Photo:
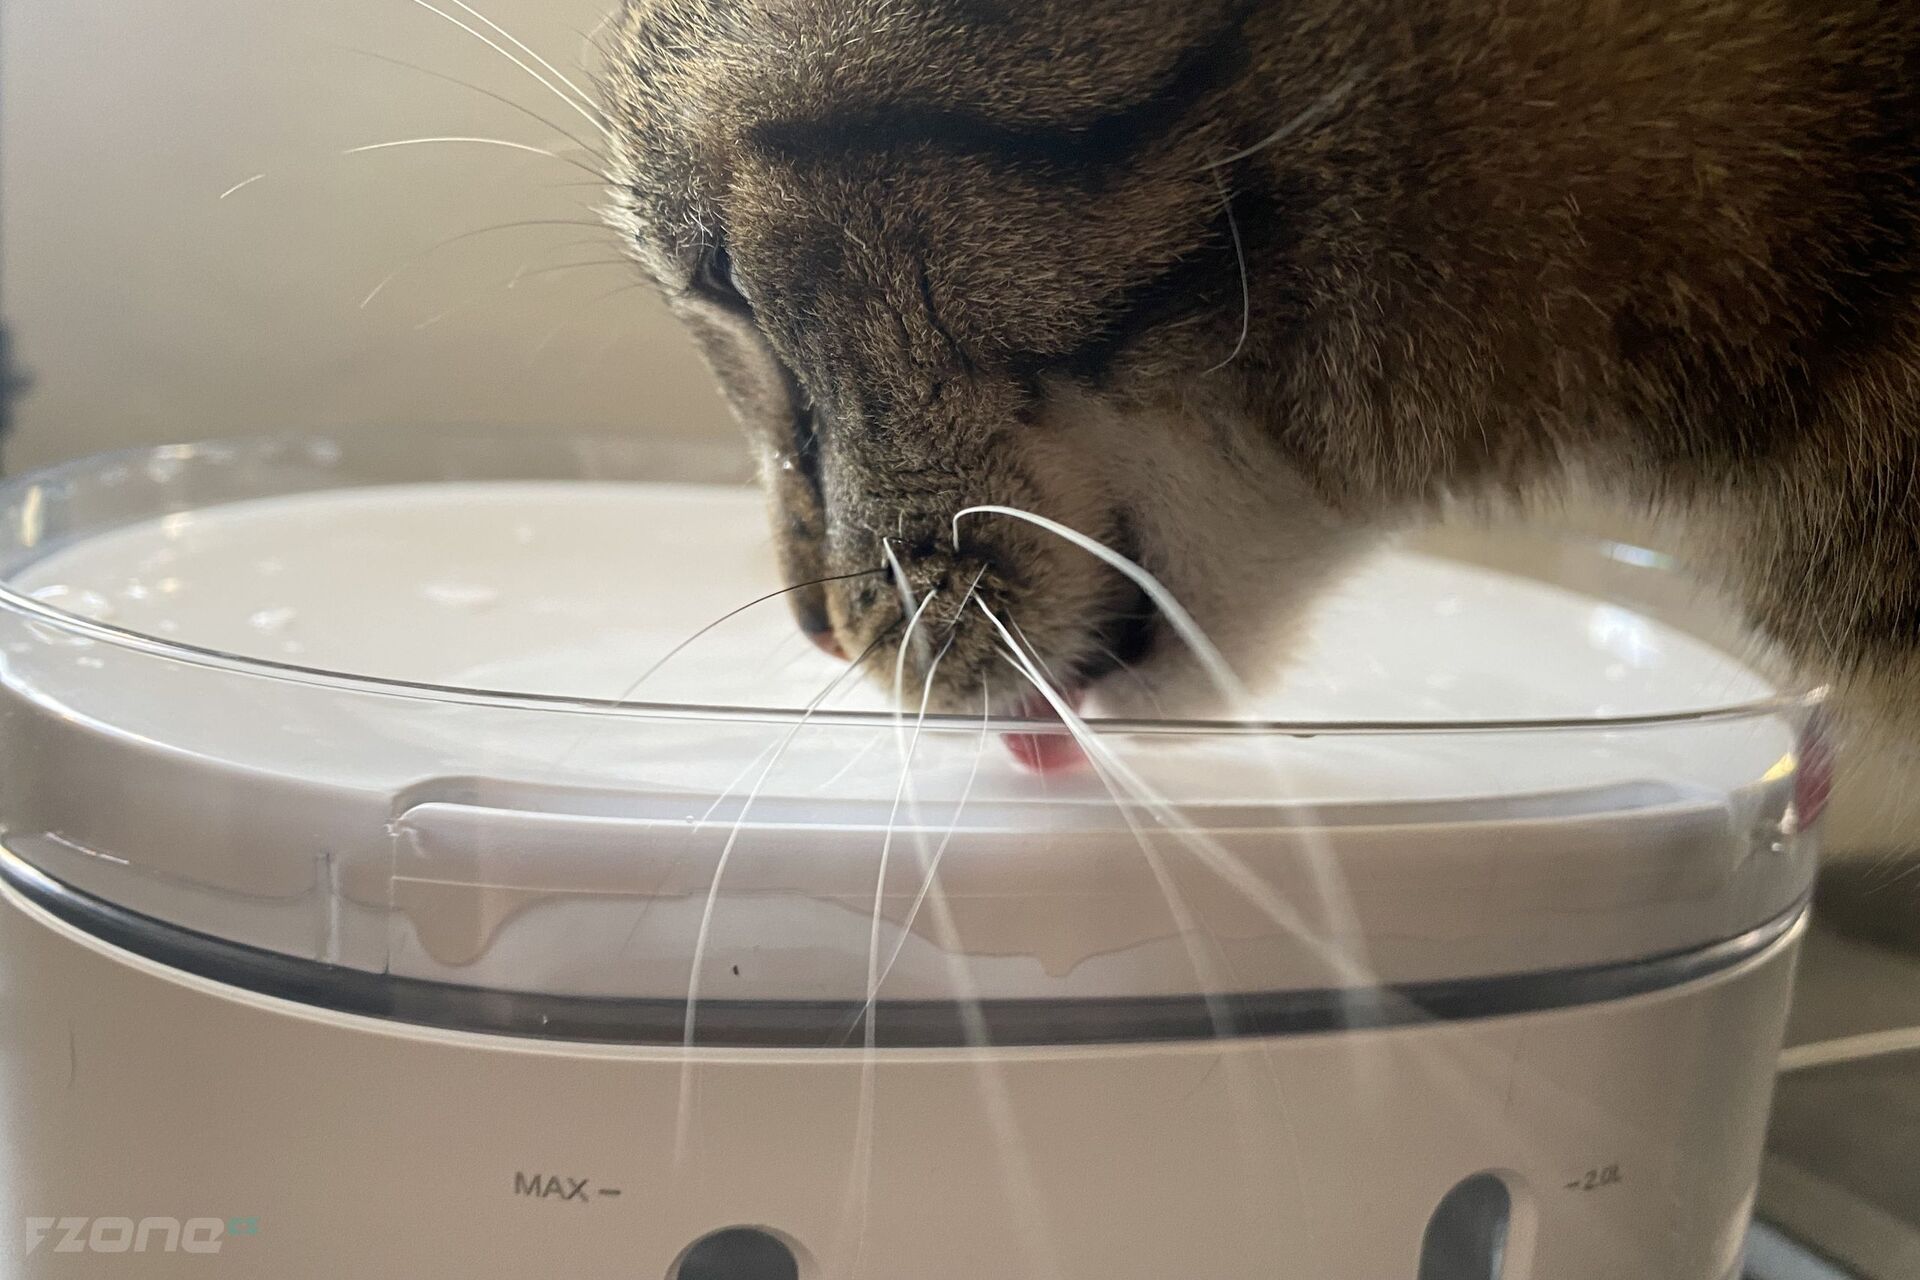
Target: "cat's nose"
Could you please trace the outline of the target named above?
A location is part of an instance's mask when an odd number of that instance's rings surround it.
[[[834,631],[827,610],[825,592],[816,586],[793,592],[790,598],[795,619],[799,628],[816,647],[831,657],[845,662],[847,655]]]
[[[847,660],[847,653],[830,626],[819,630],[805,629],[805,633],[815,646],[830,657],[843,661]]]

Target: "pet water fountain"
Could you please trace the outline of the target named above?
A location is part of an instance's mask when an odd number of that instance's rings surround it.
[[[1814,857],[1808,833],[1821,796],[1811,697],[1778,690],[1716,643],[1724,623],[1659,559],[1627,547],[1514,534],[1390,551],[1327,600],[1307,645],[1256,720],[1098,723],[1100,771],[1025,773],[993,739],[1062,726],[895,716],[888,697],[805,645],[776,599],[734,616],[633,684],[690,633],[778,585],[755,492],[698,478],[686,460],[640,443],[528,435],[415,432],[234,441],[85,460],[0,487],[0,970],[5,1221],[35,1223],[12,1275],[558,1277],[592,1280],[1254,1280],[1728,1280],[1737,1273]]]

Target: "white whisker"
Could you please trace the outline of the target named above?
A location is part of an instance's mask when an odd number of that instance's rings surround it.
[[[607,119],[606,114],[597,104],[594,98],[537,52],[510,32],[463,0],[450,0],[454,5],[475,18],[531,58],[569,90],[578,101],[594,113],[589,119],[597,118],[604,123]]]
[[[399,139],[347,148],[342,151],[341,155],[355,155],[413,146],[439,144],[465,144],[490,146],[528,153],[558,160],[565,159],[560,154],[540,146],[491,137],[446,135],[448,136],[428,136]]]
[[[897,650],[894,675],[894,697],[897,738],[903,726],[901,722],[901,705],[904,694],[904,669],[912,639],[926,610],[939,592],[933,591],[912,610],[907,626]]]
[[[939,867],[958,827],[959,820],[972,794],[985,753],[988,724],[991,718],[990,687],[983,680],[982,695],[982,728],[967,780],[949,822],[948,829],[929,859],[922,842],[921,852],[923,876],[922,885],[900,929],[897,943],[877,982],[873,983],[868,998],[870,1004],[898,961],[937,876]],[[975,576],[956,610],[953,624],[949,627],[946,639],[933,665],[937,668],[939,662],[952,647],[967,607],[976,597],[978,587],[986,572],[984,565]],[[909,789],[910,806],[914,811],[916,832],[921,828],[916,804]],[[922,718],[925,714],[926,697],[923,690]],[[932,673],[930,669],[926,689],[931,689]]]
[[[1135,800],[1153,795],[1047,683],[1040,680],[1033,667],[1013,644],[1011,635],[984,603],[980,606],[1009,645],[1008,658],[1050,704],[1079,744],[1130,830],[1168,906],[1175,927],[1186,946],[1216,1037],[1225,1041],[1232,1033],[1233,1021],[1220,992],[1224,989],[1212,964],[1194,938],[1203,929],[1161,856],[1155,851],[1112,780],[1117,776]],[[1281,1106],[1279,1115],[1293,1151],[1292,1170],[1301,1195],[1306,1194],[1299,1166],[1299,1139],[1283,1097],[1279,1077],[1270,1059],[1262,1055],[1258,1059]],[[1232,1106],[1242,1116],[1234,1131],[1242,1135],[1252,1130],[1246,1101],[1245,1064],[1238,1054],[1226,1057],[1236,1081],[1231,1093]],[[1163,826],[1172,827],[1176,837],[1192,826],[1179,814],[1150,810]],[[1237,1144],[1241,1161],[1251,1173],[1258,1155],[1244,1139]],[[1218,950],[1218,941],[1209,928],[1205,934]],[[1247,1178],[1247,1186],[1260,1180]],[[1158,810],[1170,810],[1162,802]]]
[[[830,791],[834,785],[843,779],[861,762],[877,749],[884,740],[877,733],[858,751],[851,754],[846,762],[832,775],[815,788],[815,795]]]
[[[600,36],[618,15],[618,10],[609,10],[587,31],[578,33],[581,37],[580,57],[583,61],[589,50],[597,54],[604,52],[598,42]]]
[[[507,48],[472,26],[426,0],[408,0],[413,4],[444,19],[494,50],[543,86],[611,141],[615,136],[596,107],[589,111],[590,104],[570,97]]]
[[[893,547],[893,539],[882,538],[883,552],[893,572],[893,580],[902,602],[903,608],[907,614],[916,614],[920,606],[915,599],[909,579]]]
[[[957,831],[959,822],[972,795],[979,773],[981,763],[987,753],[988,726],[991,720],[990,694],[983,684],[983,707],[980,734],[967,779],[949,821],[948,829],[924,866],[922,884],[899,929],[899,938],[877,981],[871,984],[873,994],[883,987],[898,962],[922,910],[938,879],[940,866]]]
[[[683,1031],[683,1047],[690,1049],[696,1044],[698,1003],[702,974],[723,879],[745,825],[749,812],[785,753],[821,705],[859,670],[881,643],[884,633],[827,685],[811,702],[778,743],[773,754],[759,772],[715,864],[697,932],[691,961]],[[676,1126],[674,1153],[676,1168],[684,1161],[692,1118],[692,1083],[693,1055],[687,1054],[682,1068],[681,1097]]]
[[[584,152],[597,155],[595,148],[577,135],[546,116],[505,95],[437,70],[372,50],[342,45],[344,51],[379,61],[461,87],[504,105],[557,134]],[[605,175],[595,172],[601,182],[605,182]]]
[[[694,631],[647,667],[623,689],[613,704],[616,708],[628,705],[642,687],[660,671],[689,648],[721,626],[755,607],[805,589],[872,576],[881,571],[877,569],[809,580],[758,596],[730,610]],[[555,761],[555,768],[565,765],[590,737],[593,731],[591,727],[567,747],[569,748]],[[835,686],[829,685],[829,694]]]
[[[621,284],[574,305],[574,313],[547,333],[529,353],[527,359],[530,366],[564,333],[584,322],[590,321],[592,309],[601,303],[636,290],[647,288],[648,284],[643,280],[634,280]],[[570,264],[571,265],[605,265],[600,263]],[[525,274],[537,276],[543,272],[532,272]]]
[[[360,301],[358,309],[365,309],[400,275],[439,251],[458,243],[481,236],[518,228],[557,226],[606,228],[601,224],[575,219],[526,219],[467,230],[441,240],[408,258],[388,272]],[[531,265],[530,261],[523,264],[505,284],[508,289],[515,287]]]
[[[1240,162],[1282,143],[1320,120],[1345,100],[1359,84],[1365,73],[1357,68],[1326,93],[1272,133],[1255,144],[1208,163],[1202,168],[1216,170]]]
[[[870,1048],[875,1030],[872,1015],[880,980],[879,949],[881,913],[884,902],[884,888],[890,866],[891,852],[897,829],[901,808],[909,790],[912,762],[917,750],[929,709],[932,688],[940,662],[946,656],[947,648],[943,648],[930,664],[924,680],[917,718],[911,738],[901,745],[902,766],[882,845],[874,895],[868,966],[868,991],[858,1019],[864,1020]],[[928,595],[915,615],[901,644],[901,652],[905,651],[913,629],[938,593],[937,589]]]
[[[1219,189],[1237,259],[1242,300],[1242,324],[1236,344],[1226,359],[1204,371],[1203,376],[1217,372],[1231,365],[1245,350],[1250,336],[1252,315],[1252,300],[1250,270],[1243,239],[1233,205],[1232,196],[1219,169],[1215,169],[1212,174]]]
[[[1349,894],[1333,874],[1323,839],[1308,838],[1307,862],[1326,907],[1338,916],[1334,942],[1308,931],[1301,917],[1246,871],[1241,861],[1209,841],[1209,866],[1242,874],[1228,876],[1228,882],[1244,893],[1258,893],[1260,905],[1280,928],[1311,940],[1322,956],[1330,957],[1345,975],[1370,985],[1377,977],[1368,958],[1368,948]],[[1190,649],[1222,696],[1242,709],[1243,720],[1254,707],[1252,694],[1196,622],[1166,587],[1142,567],[1088,535],[1037,514],[1003,506],[983,506],[968,510],[1005,515],[1032,523],[1084,549],[1140,586]],[[1284,781],[1284,771],[1274,757],[1271,739],[1254,740]],[[958,519],[970,512],[964,510],[954,517],[955,541],[958,545]]]
[[[415,331],[421,331],[434,326],[453,316],[471,312],[490,303],[504,300],[504,296],[519,280],[542,277],[575,270],[630,264],[617,260],[598,259],[531,270],[522,265],[509,280],[497,282],[477,294],[428,316],[412,326]],[[629,280],[580,304],[568,318],[545,336],[527,356],[530,364],[541,352],[569,328],[581,321],[579,309],[627,292],[648,287],[645,280]]]
[[[1050,518],[1016,508],[991,503],[965,508],[953,516],[953,538],[957,548],[959,540],[959,521],[972,514],[994,514],[1022,520],[1053,533],[1099,559],[1138,585],[1184,640],[1219,688],[1244,704],[1252,704],[1251,693],[1190,614],[1164,585],[1139,565],[1090,536]]]
[[[224,200],[235,193],[264,179],[269,175],[263,172],[251,176],[236,183],[220,193],[217,199]]]
[[[1187,950],[1217,1038],[1225,1040],[1232,1034],[1232,1019],[1221,996],[1222,982],[1196,941],[1202,930],[1165,863],[1146,836],[1130,806],[1121,797],[1110,775],[1111,756],[1026,654],[1002,620],[981,601],[980,609],[1007,643],[1006,659],[1053,708],[1067,731],[1071,732],[1087,755],[1087,761],[1112,797],[1115,808],[1129,829],[1168,906],[1174,927]]]
[[[848,1180],[849,1217],[857,1202],[859,1217],[853,1262],[847,1273],[857,1277],[865,1246],[870,1209],[874,1132],[874,1075],[878,1025],[874,1015],[880,979],[880,937],[886,886],[901,807],[908,790],[913,762],[924,727],[937,669],[947,650],[942,649],[929,666],[911,740],[903,747],[901,769],[880,854],[872,904],[867,969],[867,994],[858,1019],[864,1024],[864,1052],[855,1140],[856,1148],[855,1177]],[[899,645],[903,655],[911,643],[913,631],[937,595],[938,591],[930,591],[914,614]],[[896,720],[900,715],[896,700]]]

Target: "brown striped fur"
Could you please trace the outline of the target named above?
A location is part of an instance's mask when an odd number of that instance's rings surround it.
[[[1138,597],[1084,554],[1005,520],[971,519],[952,543],[951,514],[983,501],[1033,508],[1116,544],[1165,579],[1234,657],[1278,643],[1311,599],[1381,533],[1427,517],[1443,500],[1555,493],[1578,481],[1690,523],[1699,564],[1731,585],[1762,632],[1807,666],[1920,721],[1920,308],[1920,5],[1895,0],[632,0],[617,26],[607,100],[617,124],[617,224],[705,344],[760,448],[793,578],[875,568],[889,539],[917,592],[940,591],[927,623],[942,635],[969,584],[1015,618],[1055,670],[1097,678],[1118,648],[1164,700],[1199,696],[1190,662],[1128,622]],[[802,592],[801,615],[851,650],[896,637],[902,606],[877,576]],[[976,707],[985,679],[1009,702],[1015,690],[982,617],[956,627],[935,702]]]

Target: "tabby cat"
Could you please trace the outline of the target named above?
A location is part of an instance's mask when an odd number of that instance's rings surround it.
[[[1209,683],[1130,580],[1030,522],[959,510],[994,503],[1039,513],[1095,536],[1161,578],[1235,662],[1283,645],[1307,604],[1370,546],[1455,500],[1522,498],[1584,486],[1687,522],[1686,546],[1744,605],[1757,629],[1811,670],[1920,726],[1920,3],[1891,0],[631,0],[616,21],[606,105],[615,123],[616,225],[709,354],[757,445],[791,582],[800,620],[822,645],[845,654],[891,654],[913,599],[941,645],[935,706],[1023,705],[998,633],[970,596],[1009,618],[1071,696],[1099,682],[1108,706],[1206,706]],[[1142,682],[1103,680],[1124,662]]]

